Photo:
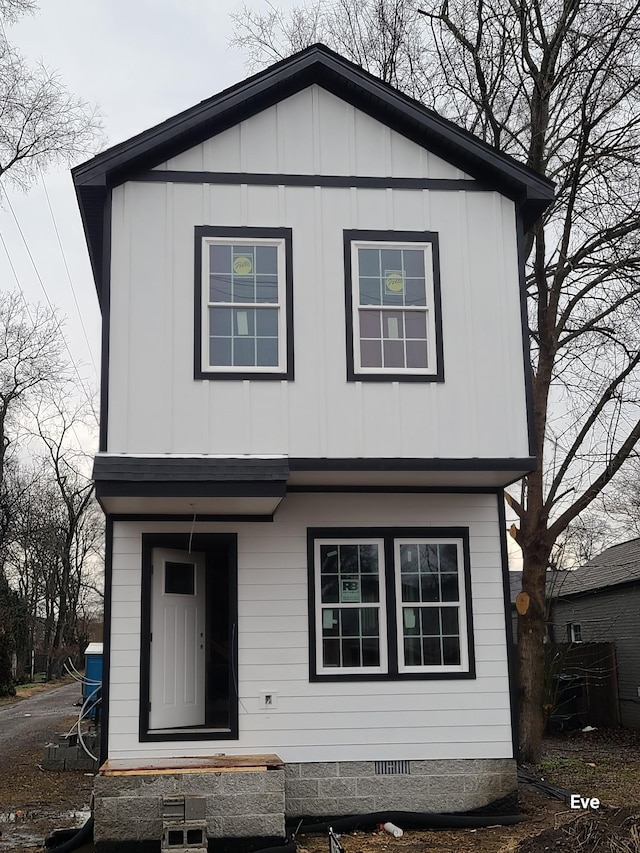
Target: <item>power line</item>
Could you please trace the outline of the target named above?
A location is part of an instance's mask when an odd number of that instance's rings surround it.
[[[96,378],[100,378],[96,365],[81,312],[64,250],[56,220],[47,189],[44,177],[40,172],[43,187],[52,222],[57,239],[75,305],[91,361],[95,372]]]
[[[74,369],[80,385],[85,395],[97,423],[98,417],[94,407],[92,397],[86,387],[71,351],[54,307],[50,300],[43,281],[32,253],[9,198],[6,192],[4,196],[35,272],[40,285],[55,322],[71,363]],[[6,245],[3,239],[3,243],[6,252]]]
[[[9,251],[1,230],[0,232],[0,240],[2,243],[8,262],[21,295],[26,310],[32,324],[34,326],[34,320],[30,310],[30,308],[23,290]]]

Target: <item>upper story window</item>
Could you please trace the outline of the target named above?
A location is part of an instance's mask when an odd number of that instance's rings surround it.
[[[397,232],[345,231],[345,268],[347,315],[347,378],[351,381],[369,380],[380,381],[443,381],[439,277],[438,235],[431,232]]]
[[[293,375],[292,285],[291,266],[291,229],[223,228],[203,226],[196,228],[196,339],[195,378],[238,379],[291,379]]]

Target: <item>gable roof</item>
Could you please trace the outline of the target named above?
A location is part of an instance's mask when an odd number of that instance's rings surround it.
[[[110,189],[140,174],[313,84],[317,84],[459,168],[483,184],[515,200],[527,229],[552,201],[554,184],[533,170],[495,149],[321,44],[317,44],[279,62],[238,84],[101,153],[72,170],[95,280],[100,296],[105,238],[105,208]]]
[[[550,592],[551,597],[559,599],[588,592],[592,592],[634,582],[640,582],[640,537],[610,547],[581,567],[573,571],[557,573],[559,576]]]

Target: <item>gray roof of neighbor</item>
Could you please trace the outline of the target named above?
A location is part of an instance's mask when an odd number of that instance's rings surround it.
[[[635,582],[640,584],[640,537],[610,547],[576,570],[547,573],[547,597],[562,598]],[[509,571],[511,604],[522,589],[522,572]]]

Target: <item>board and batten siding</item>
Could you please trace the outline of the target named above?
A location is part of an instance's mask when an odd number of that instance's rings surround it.
[[[553,601],[553,638],[555,642],[568,642],[568,624],[577,623],[581,625],[582,643],[614,642],[615,646],[621,725],[640,729],[640,584],[596,590],[586,594]]]
[[[299,458],[348,458],[363,457],[520,458],[529,456],[514,203],[496,193],[487,191],[198,184],[129,182],[113,190],[108,435],[107,450],[118,453],[282,454]],[[292,228],[295,381],[194,380],[194,229],[197,225],[283,227]],[[444,382],[346,382],[344,229],[435,231],[439,234],[444,362]],[[304,173],[445,177],[464,181],[466,176],[415,144],[314,86],[164,164],[171,169]],[[299,117],[306,110],[323,118],[309,122]]]
[[[221,752],[237,754],[276,753],[286,762],[430,759],[512,758],[512,746],[498,511],[496,494],[350,494],[294,494],[286,498],[272,523],[196,523],[196,532],[238,532],[239,741],[199,741],[138,743],[141,580],[141,533],[146,532],[185,532],[191,528],[179,523],[114,522],[113,538],[113,605],[109,715],[109,754],[110,758],[200,756]],[[309,679],[307,573],[307,527],[371,526],[372,534],[381,526],[463,526],[469,528],[476,667],[476,679],[311,683]],[[277,692],[278,710],[264,712],[258,705],[260,691]]]
[[[467,174],[321,87],[314,84],[157,166],[156,170],[266,173],[271,174],[297,174],[454,179],[471,179]]]

